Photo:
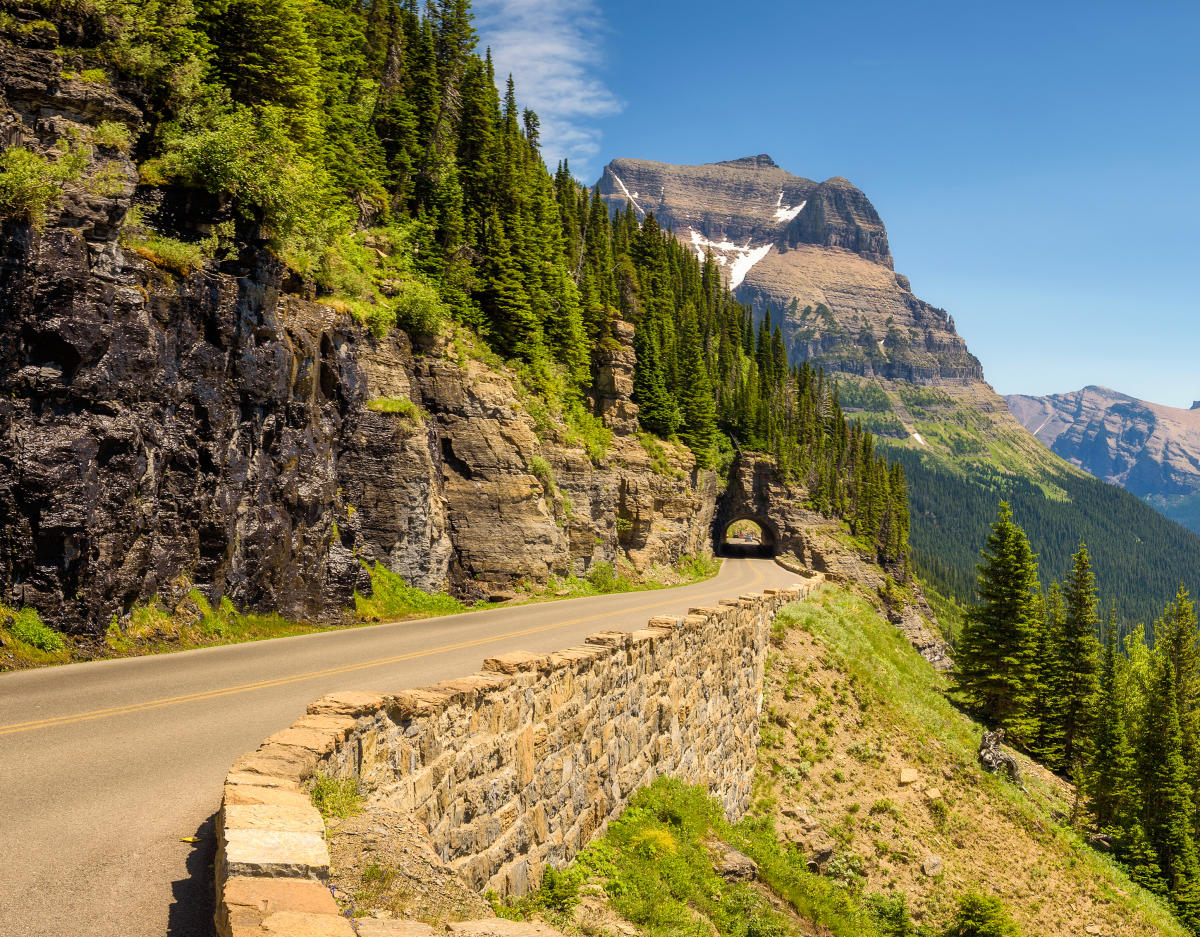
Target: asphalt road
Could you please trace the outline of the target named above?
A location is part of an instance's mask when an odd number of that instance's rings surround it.
[[[0,675],[0,937],[211,937],[211,865],[214,849],[213,823],[224,775],[235,758],[303,714],[309,702],[333,690],[396,691],[477,671],[484,657],[511,650],[549,651],[579,643],[588,633],[608,629],[636,630],[654,615],[681,615],[690,607],[796,580],[769,559],[728,559],[715,579],[675,589],[569,600],[155,656],[88,663]]]

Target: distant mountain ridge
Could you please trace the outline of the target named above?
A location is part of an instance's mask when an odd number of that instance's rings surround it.
[[[1186,410],[1145,401],[1105,387],[1092,385],[1071,393],[1043,396],[1009,395],[1004,398],[1015,417],[1052,451],[1097,477],[1119,485],[1152,504],[1167,516],[1200,533],[1200,400]]]

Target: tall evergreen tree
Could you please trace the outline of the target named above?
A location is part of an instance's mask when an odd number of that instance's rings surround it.
[[[1180,919],[1195,931],[1200,931],[1200,864],[1192,831],[1194,806],[1183,755],[1183,742],[1175,695],[1176,675],[1169,653],[1159,650],[1155,654],[1153,679],[1141,756],[1147,837],[1158,858],[1158,864],[1169,896]]]
[[[1066,613],[1058,649],[1060,661],[1057,695],[1061,709],[1062,753],[1061,767],[1071,770],[1081,756],[1080,748],[1086,741],[1093,704],[1098,691],[1099,646],[1096,637],[1098,623],[1096,586],[1086,546],[1082,544],[1073,558],[1072,570],[1065,584]]]
[[[1060,690],[1063,683],[1061,648],[1065,626],[1066,612],[1060,587],[1054,582],[1046,594],[1038,597],[1036,619],[1039,623],[1035,656],[1035,692],[1032,707],[1036,722],[1036,732],[1029,738],[1028,750],[1040,760],[1051,766],[1061,766],[1063,762],[1063,708]]]
[[[1009,504],[1001,501],[998,520],[994,523],[978,568],[977,603],[968,610],[959,649],[956,673],[959,692],[973,709],[988,723],[1004,727],[1015,741],[1026,743],[1033,730],[1031,704],[1036,685],[1035,660],[1038,625],[1034,595],[1037,584],[1037,566],[1023,530],[1014,522]]]

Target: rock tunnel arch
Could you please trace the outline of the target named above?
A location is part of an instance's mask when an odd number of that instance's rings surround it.
[[[779,533],[772,521],[764,515],[750,512],[740,512],[733,516],[720,519],[714,533],[714,553],[719,556],[730,557],[773,557],[779,553]],[[740,536],[742,527],[757,527],[757,537],[748,531],[748,536]]]

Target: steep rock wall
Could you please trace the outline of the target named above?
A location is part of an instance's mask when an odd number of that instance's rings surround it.
[[[315,774],[357,779],[369,804],[411,814],[424,826],[441,861],[476,888],[516,896],[538,886],[545,866],[563,867],[623,808],[632,793],[662,774],[707,786],[734,818],[748,807],[755,765],[764,667],[772,617],[783,604],[805,597],[822,579],[818,576],[792,587],[723,601],[718,607],[693,609],[684,619],[655,618],[644,631],[596,633],[583,645],[551,654],[511,653],[485,661],[483,670],[468,677],[394,695],[340,694],[317,700],[302,719],[234,763],[227,778],[218,826],[219,850],[216,862],[218,933],[270,933],[293,914],[312,914],[311,933],[349,933],[323,883],[329,876],[329,857],[320,816],[308,801],[304,786]]]
[[[100,632],[135,603],[157,595],[171,603],[195,583],[214,600],[227,596],[240,608],[302,617],[335,616],[370,584],[362,563],[378,560],[414,585],[472,595],[622,559],[641,571],[707,545],[716,481],[682,450],[670,447],[669,472],[657,472],[634,435],[636,407],[628,400],[631,329],[617,322],[611,360],[602,364],[596,405],[617,434],[606,455],[594,463],[560,423],[533,420],[514,376],[484,364],[451,342],[415,350],[400,330],[378,339],[341,312],[313,300],[311,288],[266,251],[246,246],[240,256],[184,275],[156,265],[147,252],[122,246],[119,231],[132,203],[177,234],[196,237],[223,215],[219,202],[194,192],[138,188],[135,165],[121,150],[87,143],[96,120],[141,123],[134,92],[62,78],[62,62],[52,49],[21,49],[0,47],[0,143],[52,154],[67,141],[84,149],[88,167],[40,232],[18,221],[0,221],[0,601],[35,607],[60,630]],[[376,412],[379,398],[406,398],[422,413]],[[532,472],[535,456],[545,460],[555,476],[550,486]],[[124,181],[96,193],[99,172]]]

